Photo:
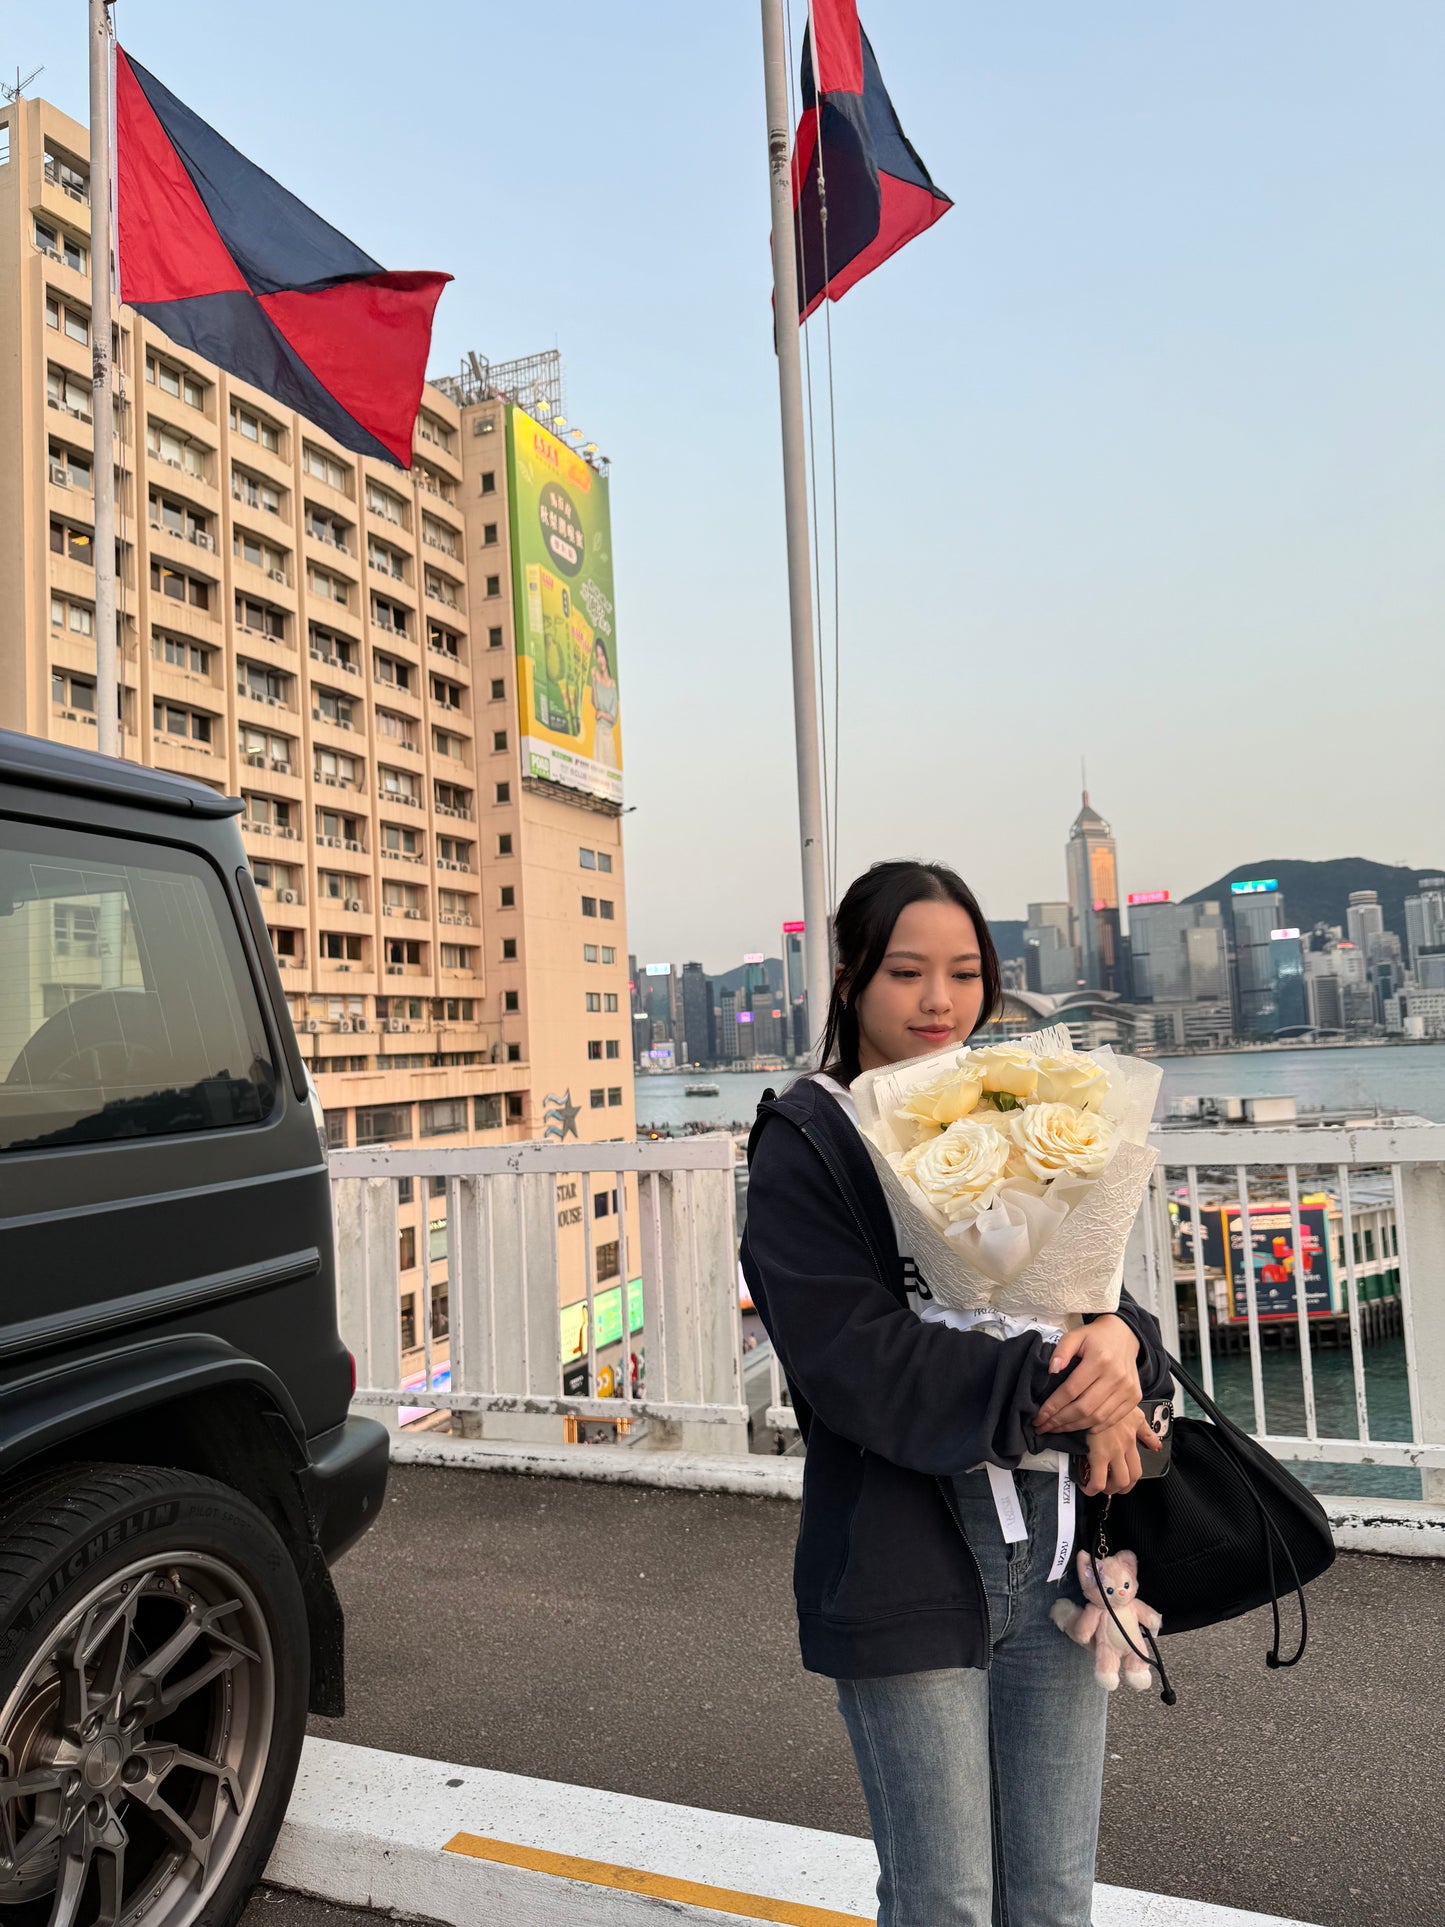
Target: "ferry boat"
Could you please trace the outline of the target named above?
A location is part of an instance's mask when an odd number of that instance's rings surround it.
[[[685,1096],[713,1097],[720,1095],[720,1088],[717,1084],[704,1083],[685,1085]]]

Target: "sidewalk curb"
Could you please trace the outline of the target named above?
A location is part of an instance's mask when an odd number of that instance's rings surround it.
[[[457,1927],[495,1919],[517,1927],[662,1927],[665,1922],[731,1927],[772,1921],[792,1927],[871,1927],[877,1866],[871,1841],[308,1737],[288,1814],[264,1880],[342,1905],[400,1912]],[[1307,1923],[1100,1885],[1095,1890],[1094,1927],[1307,1927]]]
[[[760,1456],[725,1458],[614,1446],[529,1446],[498,1441],[471,1441],[433,1433],[393,1436],[390,1455],[393,1464],[430,1466],[798,1501],[802,1496],[803,1459]],[[1445,1558],[1445,1506],[1418,1501],[1351,1498],[1320,1495],[1338,1549],[1380,1555],[1421,1558]]]

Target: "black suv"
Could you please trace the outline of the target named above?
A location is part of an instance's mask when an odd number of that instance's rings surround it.
[[[336,1323],[332,1217],[323,1116],[297,1047],[231,799],[181,779],[0,731],[0,1920],[8,1927],[227,1927],[263,1870],[289,1796],[308,1712],[342,1712],[342,1616],[328,1568],[378,1514],[388,1466],[384,1428],[348,1414],[354,1372]]]

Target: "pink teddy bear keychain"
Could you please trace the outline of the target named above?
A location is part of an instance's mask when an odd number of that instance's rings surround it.
[[[1133,1551],[1119,1551],[1094,1560],[1088,1551],[1080,1551],[1077,1561],[1078,1574],[1087,1603],[1082,1607],[1062,1598],[1051,1607],[1051,1618],[1074,1642],[1094,1650],[1096,1679],[1110,1692],[1119,1687],[1121,1666],[1125,1682],[1139,1691],[1151,1685],[1151,1668],[1142,1655],[1149,1646],[1140,1628],[1157,1635],[1163,1617],[1138,1597],[1138,1561]],[[1103,1586],[1119,1625],[1111,1615],[1099,1586]]]

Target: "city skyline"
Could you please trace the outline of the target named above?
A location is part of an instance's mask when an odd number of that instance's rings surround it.
[[[839,882],[883,857],[914,853],[953,862],[997,918],[1059,893],[1054,825],[1072,815],[1080,750],[1128,860],[1121,886],[1195,888],[1239,852],[1319,858],[1345,848],[1423,866],[1445,795],[1425,690],[1438,685],[1438,481],[1445,403],[1433,317],[1445,302],[1445,262],[1418,238],[1431,230],[1445,143],[1431,84],[1445,49],[1445,14],[1402,0],[1386,36],[1362,9],[1295,5],[1170,16],[1131,0],[1099,19],[1062,4],[986,16],[914,0],[868,29],[953,213],[833,313],[839,453],[843,680]],[[555,217],[538,199],[538,92],[525,17],[489,22],[487,72],[447,56],[472,30],[460,0],[428,0],[407,11],[322,0],[302,13],[262,0],[222,65],[177,0],[121,0],[119,33],[179,94],[385,258],[433,260],[459,277],[437,311],[437,372],[473,348],[502,357],[554,340],[567,354],[569,416],[614,460],[618,623],[627,655],[629,854],[633,922],[654,956],[726,953],[736,920],[773,930],[800,904],[757,20],[747,13],[696,16],[681,42],[675,8],[637,0],[604,13],[561,0],[550,15],[575,110],[548,113],[543,179],[586,184]],[[45,63],[37,90],[84,117],[85,41],[66,9],[28,20],[21,69]],[[373,163],[376,129],[419,114],[426,127],[481,125],[462,192],[445,138],[423,143],[421,170]],[[683,72],[710,73],[710,141],[697,142]],[[824,632],[831,655],[830,564],[824,557]]]

